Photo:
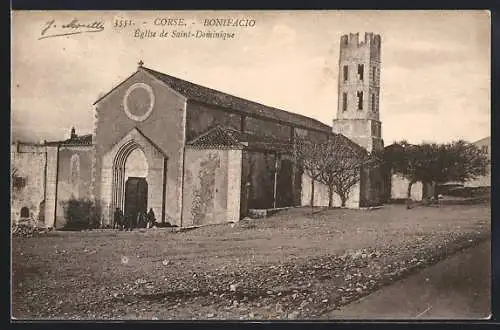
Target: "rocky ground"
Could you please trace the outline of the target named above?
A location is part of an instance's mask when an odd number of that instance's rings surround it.
[[[404,208],[402,207],[369,216],[374,222],[361,231],[356,227],[361,219],[346,220],[346,213],[332,210],[317,216],[293,213],[283,215],[255,222],[196,229],[187,233],[177,234],[165,231],[154,233],[113,233],[111,243],[109,233],[89,233],[69,234],[47,233],[45,237],[13,238],[13,314],[20,318],[85,319],[316,319],[328,312],[370,293],[379,288],[468,247],[490,238],[489,209],[484,207],[475,209],[450,206],[446,214],[453,214],[434,221],[430,215],[444,210],[406,213],[402,226],[385,217]],[[201,256],[188,245],[185,249],[197,254],[198,258],[178,257],[182,250],[180,245],[195,241],[201,237],[213,242],[213,248],[197,241],[197,249],[211,252]],[[152,250],[148,254],[135,240],[139,241]],[[316,217],[315,225],[309,226],[307,217]],[[83,242],[90,236],[94,236],[93,245]],[[48,249],[54,253],[52,257],[41,254]],[[332,222],[336,215],[342,218],[342,223]],[[262,243],[263,237],[271,238],[267,245]],[[125,253],[131,247],[139,252]],[[296,236],[296,244],[287,240]],[[378,215],[385,224],[377,223]],[[299,251],[290,247],[300,245]],[[215,242],[224,242],[223,248]],[[306,237],[301,239],[298,233],[302,233]],[[273,259],[269,255],[281,255]],[[170,253],[165,253],[167,245]]]
[[[51,230],[34,221],[26,221],[28,222],[14,223],[11,228],[11,233],[13,237],[33,237],[45,234],[50,232]]]

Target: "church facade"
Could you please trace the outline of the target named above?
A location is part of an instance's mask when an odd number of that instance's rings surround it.
[[[185,227],[235,221],[247,216],[250,209],[266,209],[309,205],[311,198],[311,180],[294,162],[292,151],[297,136],[317,141],[329,139],[349,139],[370,152],[383,148],[379,115],[380,73],[380,36],[367,33],[361,42],[357,33],[341,37],[339,69],[339,100],[337,118],[330,126],[311,118],[243,99],[147,68],[141,62],[135,72],[94,103],[95,126],[92,134],[80,136],[73,130],[69,139],[35,145],[17,143],[11,148],[12,165],[20,182],[14,186],[11,213],[13,219],[29,217],[43,221],[47,227],[63,228],[67,220],[68,200],[83,199],[93,202],[99,211],[99,223],[104,227],[112,224],[114,211],[119,209],[127,215],[153,210],[158,221]],[[354,187],[346,206],[354,208],[381,204],[384,189],[381,174],[377,169],[365,169],[362,174],[360,182]],[[315,206],[328,205],[327,187],[318,184],[314,196]],[[340,206],[340,198],[334,197],[334,206]]]

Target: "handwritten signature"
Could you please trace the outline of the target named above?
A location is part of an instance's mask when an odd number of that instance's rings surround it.
[[[90,23],[80,23],[78,19],[74,19],[69,23],[60,25],[56,24],[56,20],[51,20],[45,23],[41,31],[41,35],[38,39],[43,39],[55,37],[65,36],[84,33],[93,32],[100,32],[104,30],[104,23],[100,21],[94,21]]]

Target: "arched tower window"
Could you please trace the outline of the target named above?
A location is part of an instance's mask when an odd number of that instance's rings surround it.
[[[360,81],[363,81],[364,77],[364,64],[358,64],[358,77]]]
[[[358,110],[362,110],[363,108],[363,93],[362,91],[358,91],[357,93],[358,103]]]

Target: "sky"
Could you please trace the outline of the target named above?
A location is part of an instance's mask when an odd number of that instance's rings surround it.
[[[337,91],[339,44],[341,35],[359,32],[362,40],[365,32],[380,34],[382,39],[380,114],[382,125],[382,136],[386,145],[403,138],[412,143],[429,142],[445,142],[458,139],[474,141],[490,135],[491,104],[490,99],[490,14],[486,11],[260,11],[106,12],[23,12],[12,13],[11,57],[12,87],[11,127],[13,140],[33,141],[66,139],[73,125],[79,134],[91,133],[94,119],[93,102],[136,71],[138,61],[143,60],[145,66],[180,78],[274,107],[309,116],[331,125],[337,111]],[[68,24],[73,18],[82,23],[102,21],[105,29],[100,32],[39,39],[47,21],[54,20],[56,25]],[[234,39],[135,38],[136,26],[152,31],[195,30],[235,33]],[[256,20],[254,27],[203,27],[205,18],[243,18]],[[187,28],[154,26],[154,18],[184,18]],[[120,29],[112,26],[115,19],[130,19],[138,25]],[[56,27],[45,34],[55,33]]]

